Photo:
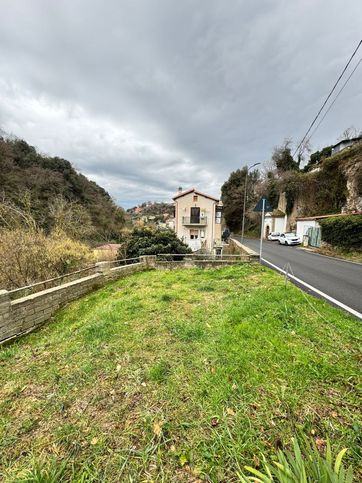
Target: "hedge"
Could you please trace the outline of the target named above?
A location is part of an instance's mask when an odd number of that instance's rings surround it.
[[[127,257],[128,258],[138,257],[144,255],[169,254],[181,254],[192,253],[190,248],[179,239],[174,231],[167,229],[152,229],[148,227],[135,227],[133,231],[125,236],[121,247],[118,253],[118,257],[121,258]]]
[[[334,246],[337,246],[345,248],[349,248],[362,249],[362,215],[345,215],[347,216],[332,217],[324,219],[319,222],[322,228],[322,240]]]

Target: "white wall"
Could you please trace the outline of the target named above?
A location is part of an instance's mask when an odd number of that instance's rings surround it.
[[[267,231],[267,227],[269,227],[269,233],[274,232],[278,232],[282,233],[286,231],[286,224],[287,218],[286,216],[282,217],[277,217],[266,214],[264,220],[264,236],[266,236]]]
[[[284,233],[286,229],[286,217],[279,217],[275,218],[274,230],[273,231],[277,232]]]
[[[303,235],[307,234],[308,228],[312,228],[319,227],[319,223],[315,220],[297,220],[297,225],[296,234],[302,239],[303,239]]]

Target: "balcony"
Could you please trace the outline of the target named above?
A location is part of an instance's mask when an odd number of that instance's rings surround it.
[[[192,217],[182,217],[182,224],[186,226],[206,226],[207,224],[207,217],[194,218]]]

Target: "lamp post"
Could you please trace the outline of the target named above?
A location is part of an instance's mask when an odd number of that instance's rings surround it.
[[[257,163],[256,163],[250,167],[247,167],[247,170],[245,178],[244,193],[243,212],[242,225],[241,244],[243,244],[244,235],[245,221],[246,200],[247,196],[247,182],[249,170],[250,170],[256,166],[262,164],[259,162]]]

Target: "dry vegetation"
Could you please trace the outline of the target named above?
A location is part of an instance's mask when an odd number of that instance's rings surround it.
[[[0,231],[0,288],[12,289],[25,286],[40,281],[68,273],[84,267],[94,262],[92,251],[84,244],[68,237],[65,233],[57,231],[46,237],[41,230],[27,230],[23,228]]]

